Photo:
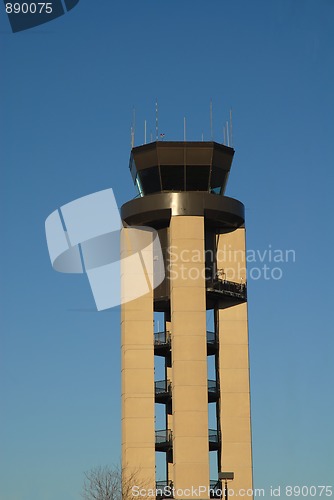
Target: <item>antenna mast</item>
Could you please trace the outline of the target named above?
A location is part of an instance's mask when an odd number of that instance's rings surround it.
[[[210,129],[211,137],[211,141],[213,141],[213,112],[212,99],[210,99]]]
[[[133,115],[131,131],[131,147],[133,148],[135,144],[135,109],[133,106]]]
[[[233,146],[233,134],[232,117],[232,107],[230,110],[230,144],[232,148]]]
[[[156,111],[156,141],[158,141],[158,136],[159,138],[158,133],[158,102],[156,98],[155,113]]]

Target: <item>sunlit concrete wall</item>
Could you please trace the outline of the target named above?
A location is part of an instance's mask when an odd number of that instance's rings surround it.
[[[219,353],[220,401],[220,421],[222,436],[222,471],[234,472],[235,478],[229,485],[236,493],[240,489],[252,489],[252,458],[250,402],[249,366],[247,302],[228,307],[227,302],[221,301],[218,313]],[[224,234],[218,236],[217,254],[218,258],[217,267],[222,269],[228,280],[245,284],[246,280],[245,228],[240,228],[230,233]]]
[[[169,230],[169,240],[171,249],[173,253],[170,265],[171,319],[172,343],[173,419],[173,475],[174,485],[176,490],[209,485],[208,412],[207,365],[206,342],[206,299],[204,269],[204,218],[193,216],[172,217]],[[203,256],[200,262],[195,262],[181,255],[191,255],[192,249],[201,251]],[[182,252],[186,249],[191,252]]]
[[[139,260],[137,244],[138,240],[134,237],[132,229],[123,229],[121,241],[121,295],[122,299],[121,318],[122,381],[122,468],[129,482],[146,489],[155,488],[155,443],[154,408],[154,354],[153,331],[153,290],[131,301],[127,301],[135,293],[137,284],[142,282],[143,272],[146,276],[148,285],[152,277],[152,266],[153,258],[151,240],[152,236],[149,232],[141,236],[140,245],[144,249]],[[128,259],[132,256],[133,260]]]

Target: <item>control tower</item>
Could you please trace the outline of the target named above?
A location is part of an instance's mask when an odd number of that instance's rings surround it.
[[[222,496],[220,479],[227,471],[234,474],[234,480],[228,486],[237,495],[238,490],[252,488],[252,468],[247,302],[244,208],[242,202],[224,195],[234,153],[233,148],[214,142],[168,142],[160,141],[132,148],[129,168],[140,195],[123,205],[121,213],[125,226],[149,226],[157,231],[161,243],[165,276],[164,281],[145,295],[122,305],[122,467],[136,484],[147,489],[168,485],[174,488],[174,498],[216,498]],[[156,484],[156,453],[164,454],[166,465],[164,482]],[[163,427],[155,428],[155,405],[164,405],[165,422]],[[158,356],[164,363],[164,380],[156,380],[154,365]],[[136,280],[125,267],[122,271],[124,278]],[[153,323],[156,312],[163,318],[158,327]],[[207,326],[208,313],[214,318],[209,332]],[[123,237],[123,253],[129,252],[128,244]],[[208,375],[208,364],[214,367],[214,377]],[[209,469],[212,462],[216,464],[216,470]],[[164,497],[163,492],[156,496]]]

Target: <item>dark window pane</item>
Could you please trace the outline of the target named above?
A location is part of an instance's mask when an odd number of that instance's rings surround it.
[[[132,177],[135,183],[136,180],[137,172],[135,163],[133,159],[134,158],[131,158],[130,163],[130,170]]]
[[[141,185],[139,176],[137,175],[136,174],[135,183],[135,184],[137,188],[140,195],[141,196],[143,196],[143,190]]]
[[[184,191],[184,165],[180,166],[160,166],[162,182],[162,189],[168,191]]]
[[[226,175],[226,171],[220,168],[213,166],[212,169],[211,180],[210,185],[211,189],[216,188],[223,186],[225,181]]]
[[[186,191],[208,191],[209,178],[210,168],[209,166],[186,166]]]
[[[160,180],[159,174],[158,167],[150,167],[152,168],[145,169],[138,172],[142,189],[144,194],[149,194],[161,191]]]

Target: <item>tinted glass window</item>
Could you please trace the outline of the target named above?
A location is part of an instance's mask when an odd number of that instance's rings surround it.
[[[169,191],[184,191],[184,165],[180,166],[160,166],[162,182],[162,189]]]
[[[157,167],[150,167],[152,168],[145,169],[138,172],[139,177],[141,186],[143,190],[144,194],[149,194],[161,191],[159,172]]]
[[[212,170],[210,186],[212,190],[215,188],[221,187],[224,183],[226,175],[226,171],[220,168],[213,166]]]
[[[186,166],[186,190],[191,191],[208,191],[209,178],[210,168],[209,166]]]
[[[136,175],[137,173],[135,164],[133,158],[132,158],[130,162],[130,171],[133,179],[135,182]]]
[[[136,175],[135,184],[137,188],[140,195],[141,196],[143,196],[143,192],[142,187],[140,181],[140,179],[138,175]]]

